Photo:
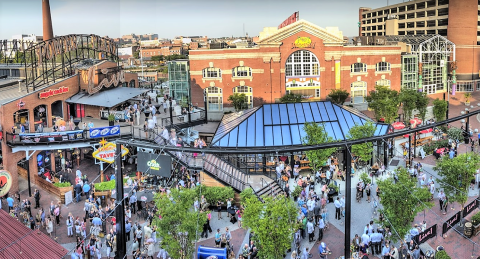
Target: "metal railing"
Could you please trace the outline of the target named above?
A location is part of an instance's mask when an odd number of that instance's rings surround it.
[[[198,109],[197,111],[179,115],[174,116],[161,119],[161,125],[164,127],[171,127],[172,125],[176,125],[189,124],[189,123],[201,121],[206,119],[206,114],[205,110],[202,109]]]

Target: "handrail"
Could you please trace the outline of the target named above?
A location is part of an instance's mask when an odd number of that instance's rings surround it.
[[[261,179],[262,187],[263,189],[264,185],[264,181],[266,184],[266,182],[263,177],[259,178]]]
[[[174,122],[175,122],[179,120],[181,121],[178,123],[173,123],[173,125],[187,123],[202,120],[206,119],[205,118],[205,110],[198,108],[198,111],[192,112],[185,114],[180,115],[176,115],[172,117]],[[169,116],[165,118],[161,118],[161,125],[165,127],[171,126],[172,124]],[[193,117],[192,119],[192,115],[197,115],[195,114],[199,114],[198,118],[194,119]],[[190,120],[185,121],[184,117],[189,117],[190,114]],[[182,120],[183,118],[183,122]]]

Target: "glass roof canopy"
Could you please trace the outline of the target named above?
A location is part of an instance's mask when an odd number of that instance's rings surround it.
[[[212,142],[211,146],[215,147],[232,148],[248,148],[282,146],[293,146],[302,145],[302,139],[306,134],[303,129],[304,124],[309,122],[324,123],[325,129],[330,137],[336,141],[341,141],[345,140],[350,128],[358,124],[362,125],[368,121],[374,122],[362,113],[352,108],[341,106],[334,104],[329,101],[313,102],[278,104],[265,104],[261,106],[224,116],[218,127]],[[388,131],[390,125],[382,123],[373,123],[376,127],[375,136],[385,135]]]

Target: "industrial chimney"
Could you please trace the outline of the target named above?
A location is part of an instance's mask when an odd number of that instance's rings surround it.
[[[51,16],[49,1],[50,0],[42,0],[42,6],[43,26],[43,40],[46,41],[51,39],[54,38],[53,33],[52,23]]]

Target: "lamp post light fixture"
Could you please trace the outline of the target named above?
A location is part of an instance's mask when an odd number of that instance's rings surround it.
[[[178,232],[179,240],[181,247],[182,251],[181,252],[181,258],[183,259],[187,258],[187,248],[188,236],[188,232]]]
[[[465,113],[465,111],[461,111],[461,115],[464,115]]]

